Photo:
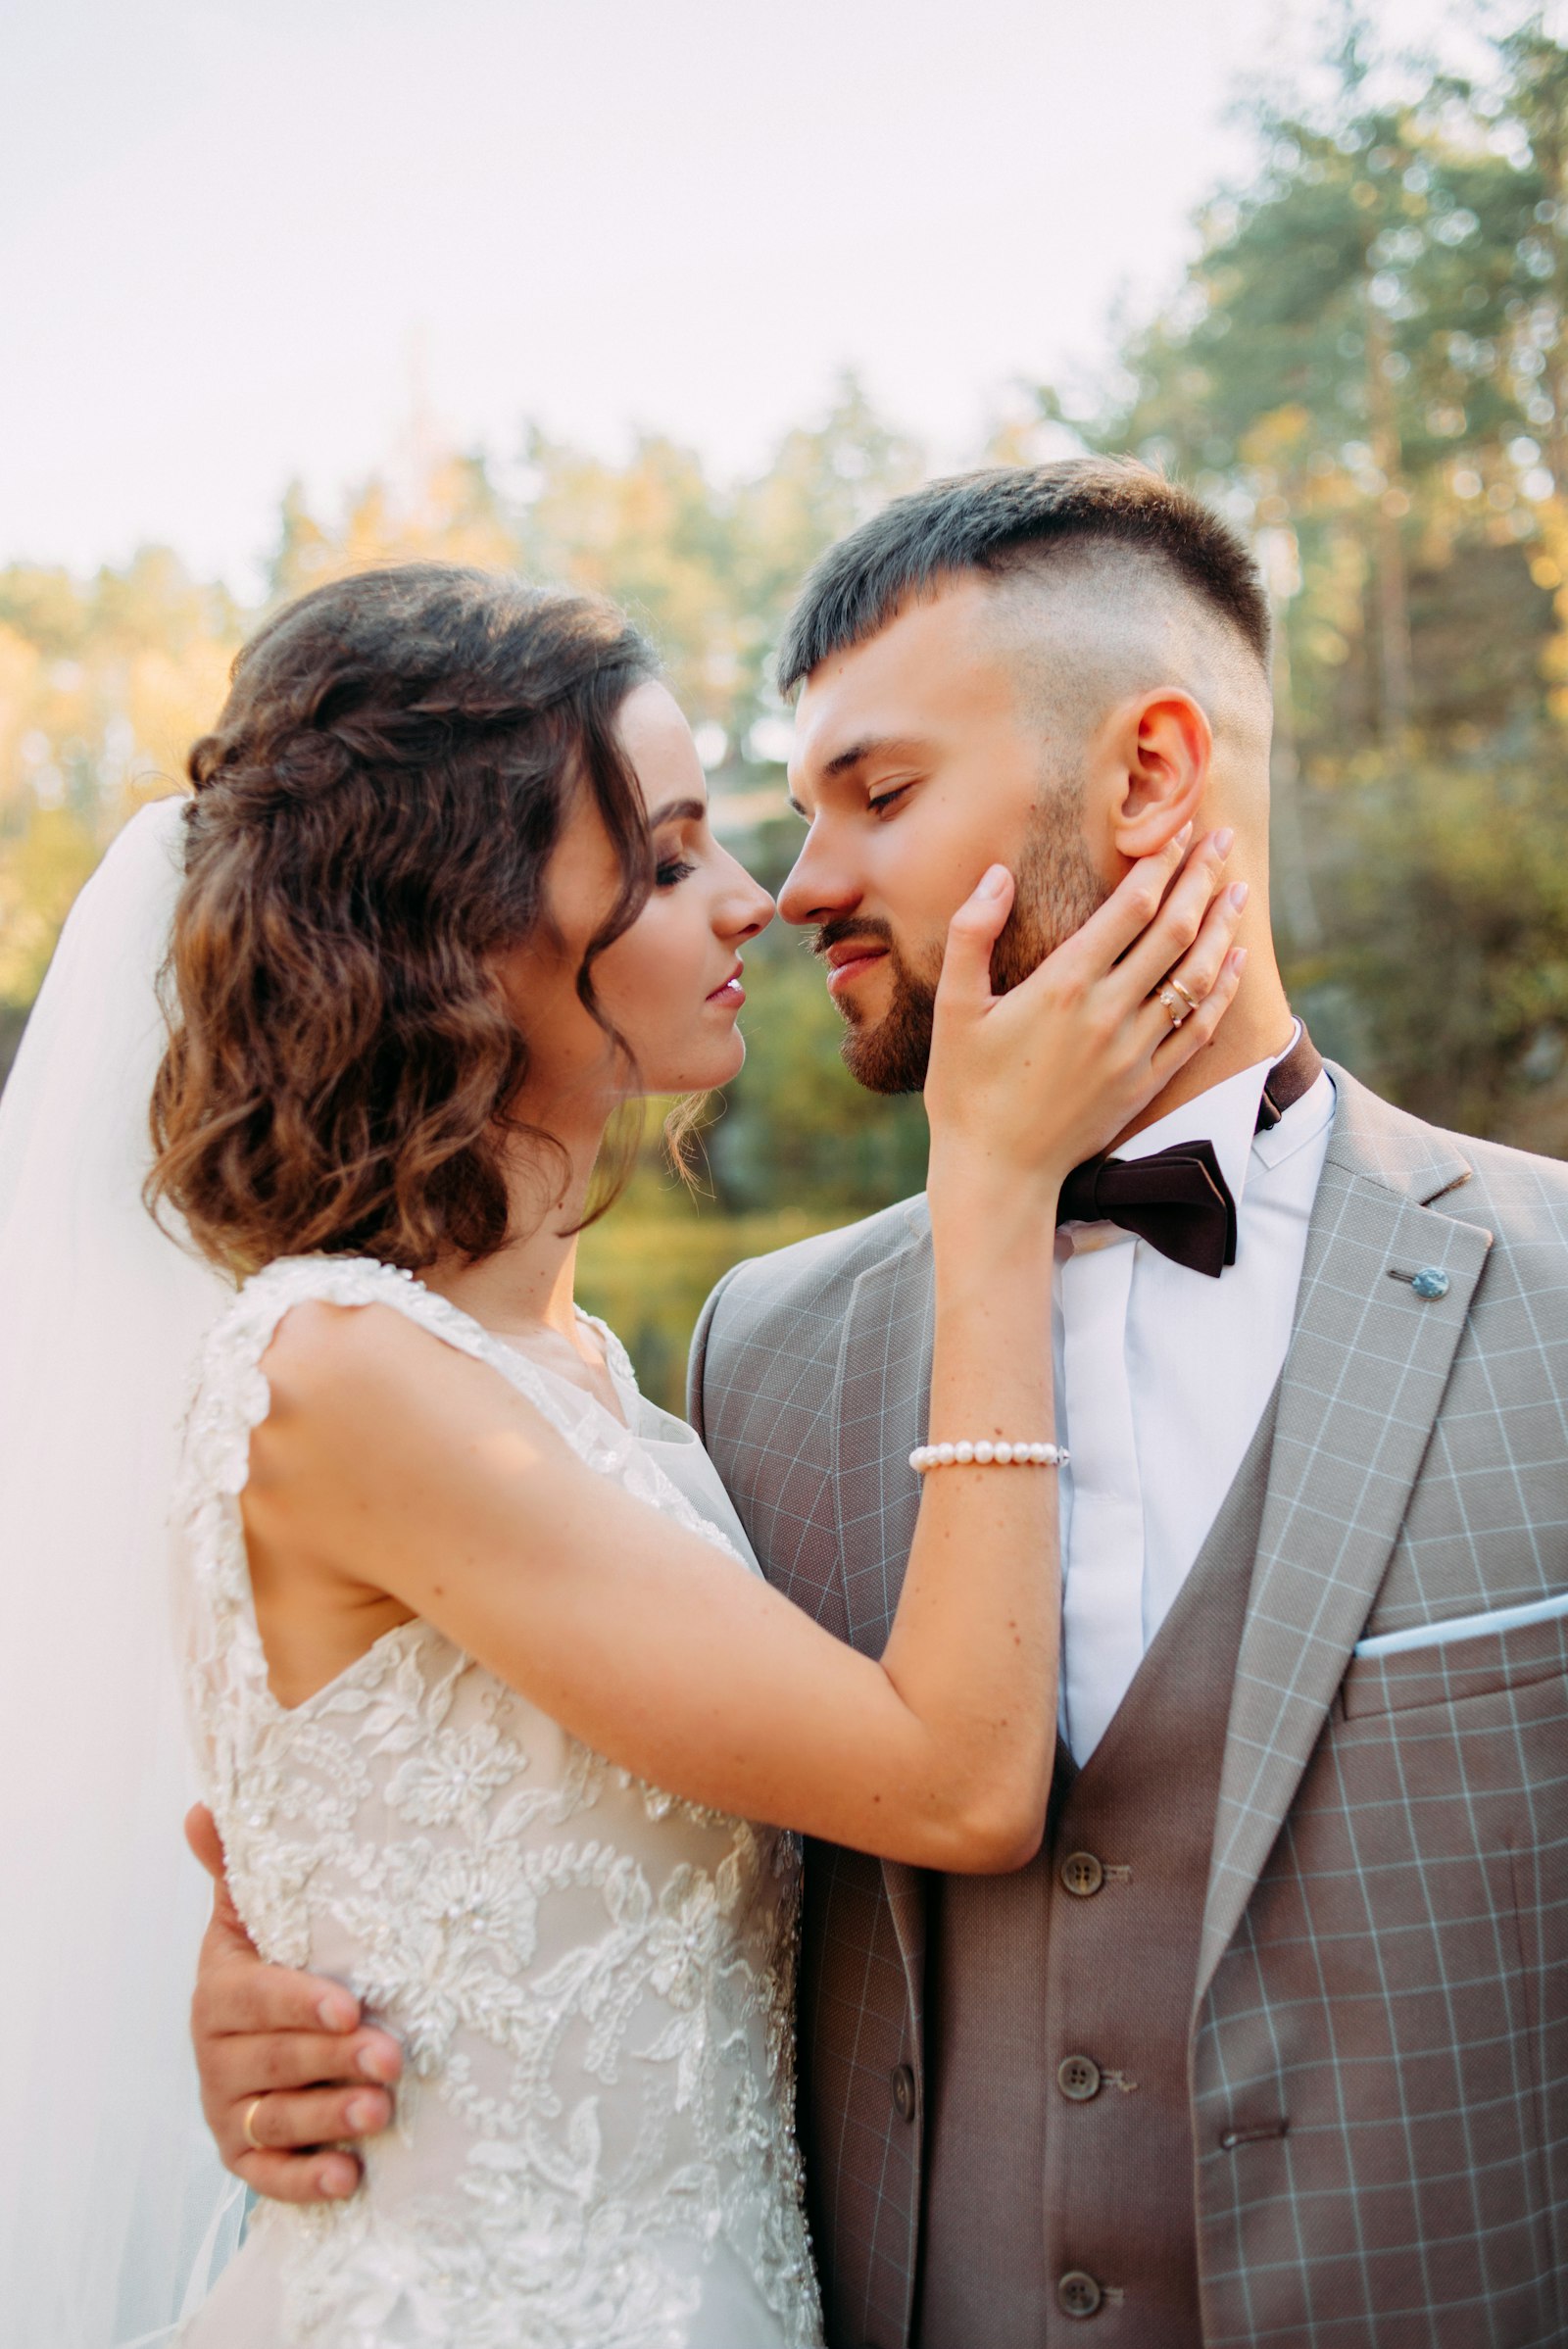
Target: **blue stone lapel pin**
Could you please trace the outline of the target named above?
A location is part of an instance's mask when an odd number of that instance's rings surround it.
[[[1410,1286],[1415,1296],[1425,1301],[1441,1299],[1447,1294],[1450,1286],[1449,1275],[1440,1267],[1425,1266],[1412,1273],[1390,1267],[1388,1276]]]

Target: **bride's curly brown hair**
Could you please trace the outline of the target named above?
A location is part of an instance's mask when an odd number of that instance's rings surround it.
[[[582,959],[576,991],[617,1051],[625,1050],[596,1004],[591,965],[644,906],[654,865],[641,797],[614,729],[621,703],[658,665],[646,641],[609,602],[433,562],[388,568],[324,584],[283,609],[241,651],[221,716],[190,753],[185,866],[165,978],[172,1036],[153,1091],[150,1205],[177,1209],[202,1252],[239,1277],[281,1255],[317,1251],[368,1254],[416,1271],[449,1249],[483,1258],[509,1237],[506,1154],[518,1129],[509,1112],[528,1068],[527,1047],[499,994],[493,957],[550,925],[544,871],[569,812],[585,801],[596,807],[616,855],[619,887]]]

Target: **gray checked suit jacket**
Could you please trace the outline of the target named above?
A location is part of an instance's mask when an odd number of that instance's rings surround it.
[[[1192,2031],[1196,2188],[1205,2340],[1296,2349],[1544,2349],[1568,2337],[1568,1616],[1466,1627],[1401,1653],[1355,1654],[1364,1637],[1494,1616],[1568,1592],[1568,1166],[1447,1135],[1392,1108],[1337,1068],[1338,1108],[1310,1228],[1228,1729]],[[839,1637],[879,1653],[896,1604],[918,1501],[906,1452],[926,1434],[933,1280],[921,1200],[734,1269],[710,1299],[693,1347],[692,1411],[772,1582]],[[802,1977],[803,2138],[833,2349],[905,2349],[911,2322],[920,2209],[924,1878],[906,1867],[816,1845],[808,1853]],[[1423,1298],[1407,1276],[1429,1266],[1447,1276],[1444,1294]]]

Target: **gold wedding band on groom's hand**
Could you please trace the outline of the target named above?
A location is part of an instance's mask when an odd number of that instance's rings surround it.
[[[242,2133],[249,2147],[254,2150],[261,2151],[266,2149],[255,2133],[253,2125],[256,2112],[265,2100],[265,2096],[257,2095],[249,2104],[244,2115],[242,2126]]]

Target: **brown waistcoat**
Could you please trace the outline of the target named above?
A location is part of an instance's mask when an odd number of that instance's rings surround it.
[[[1081,1772],[1061,1747],[1042,1853],[1015,1875],[934,1881],[928,1983],[927,2154],[916,2344],[927,2349],[1200,2349],[1189,2051],[1198,1957],[1228,1713],[1265,1491],[1275,1413],[1270,1405],[1207,1542],[1106,1733]]]

